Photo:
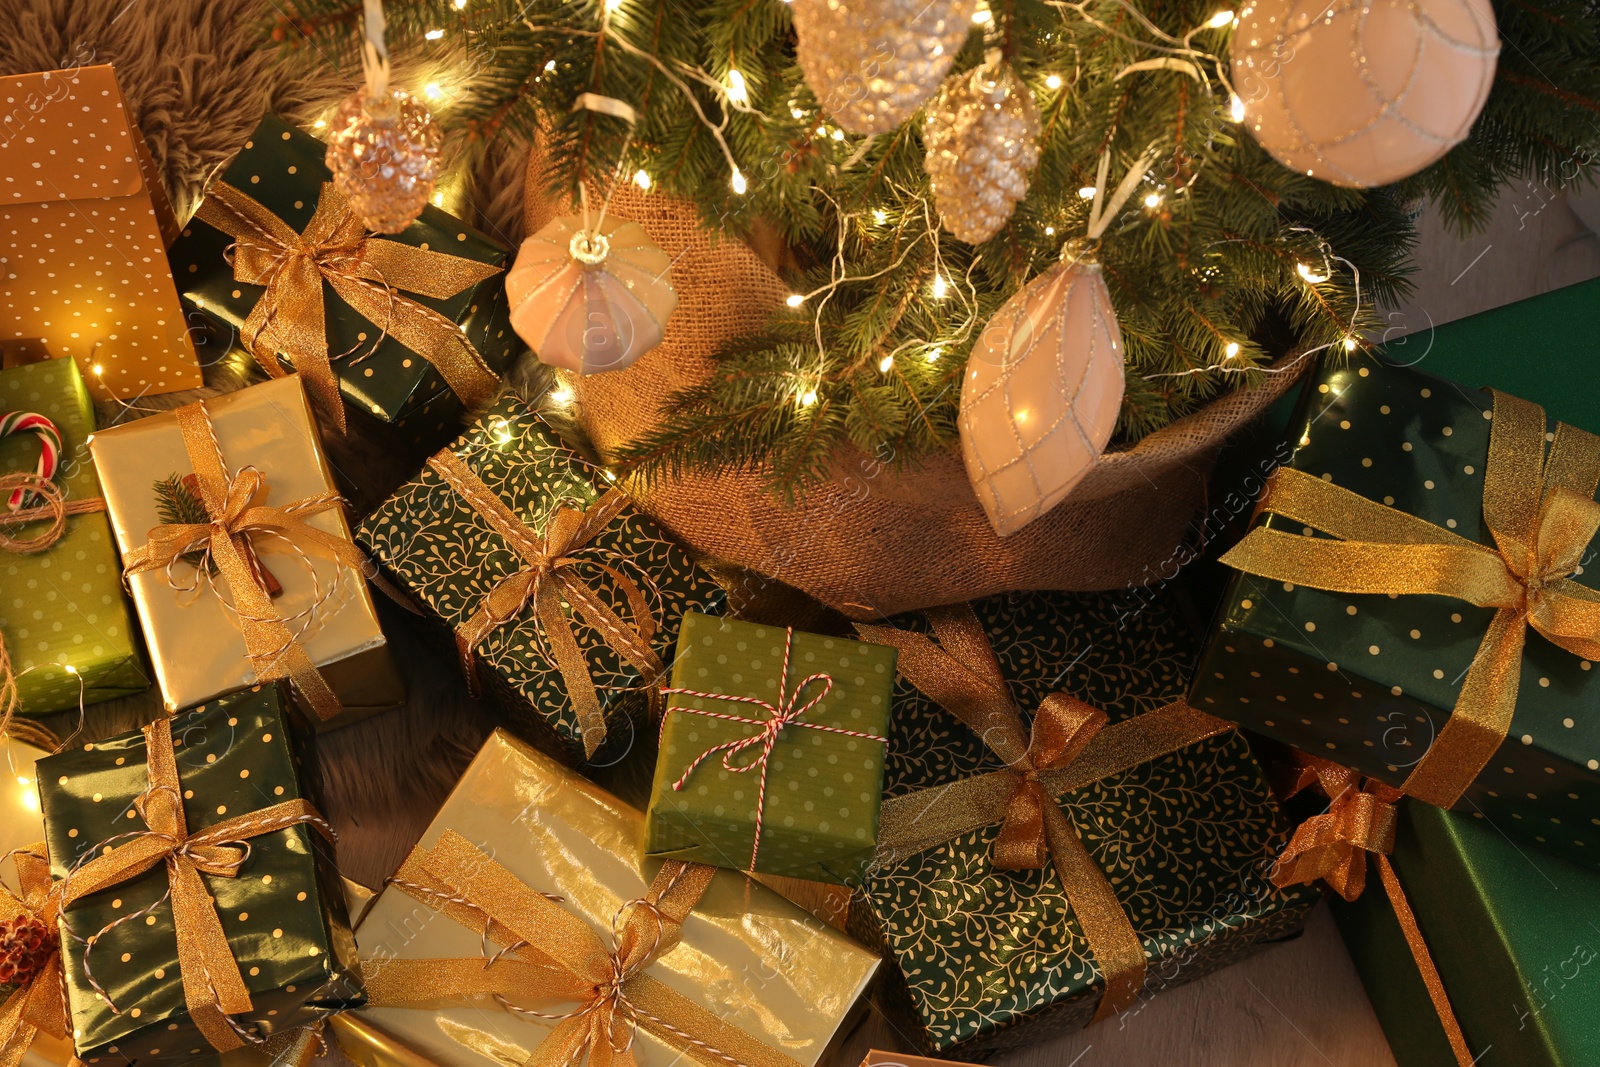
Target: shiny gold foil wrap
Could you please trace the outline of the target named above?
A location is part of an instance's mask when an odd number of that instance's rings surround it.
[[[681,941],[649,967],[647,974],[806,1067],[817,1064],[849,1022],[879,962],[877,957],[769,890],[732,871],[721,871],[683,925]],[[503,731],[495,731],[419,842],[431,848],[447,829],[464,835],[532,888],[557,897],[607,939],[620,905],[643,896],[659,865],[640,856],[642,814]],[[423,1008],[367,1008],[355,1015],[379,1037],[366,1043],[358,1060],[364,1067],[415,1067],[416,1057],[447,1067],[498,1067],[522,1062],[557,1022],[507,1010],[488,998],[443,1002]],[[385,889],[356,931],[363,959],[476,957],[484,948],[478,935],[399,890]],[[641,1029],[632,1046],[640,1067],[670,1067],[684,1057]],[[523,1005],[557,1017],[574,1005],[540,1003]],[[385,1037],[404,1052],[384,1053]]]
[[[312,554],[275,537],[253,536],[252,547],[284,589],[273,603],[337,694],[346,712],[318,726],[337,726],[404,701],[404,694],[363,576],[352,567]],[[135,573],[128,581],[167,710],[175,711],[257,683],[238,620],[220,575],[212,585],[182,560],[170,569]],[[263,472],[268,488],[263,503],[276,507],[330,490],[334,483],[300,379],[292,375],[205,401],[227,471],[232,475],[248,464]],[[145,543],[150,530],[161,525],[155,482],[193,471],[175,415],[168,411],[94,434],[89,443],[120,550],[125,554]],[[349,540],[350,530],[342,511],[330,510],[307,517],[307,524]]]

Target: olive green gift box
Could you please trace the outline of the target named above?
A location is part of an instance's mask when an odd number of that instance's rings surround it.
[[[69,517],[64,537],[43,553],[23,555],[0,551],[0,629],[16,671],[21,714],[36,715],[77,707],[81,683],[85,704],[143,692],[150,683],[140,656],[121,582],[121,564],[106,514],[90,513]],[[69,501],[100,498],[100,485],[84,443],[95,427],[93,403],[73,359],[60,358],[0,370],[0,413],[32,412],[50,419],[61,433],[62,453],[56,481]],[[0,474],[35,470],[41,444],[33,433],[0,438]],[[7,529],[9,535],[23,540],[35,536],[48,524],[41,522]]]
[[[324,283],[326,333],[334,371],[347,407],[366,418],[397,426],[404,439],[414,447],[431,451],[459,432],[464,408],[437,369],[349,306]],[[327,145],[278,116],[268,113],[220,178],[262,204],[297,233],[303,232],[316,209],[323,184],[332,180],[324,161]],[[235,280],[229,250],[233,238],[197,218],[187,224],[168,254],[183,303],[211,325],[214,340],[232,341],[266,289]],[[503,271],[450,297],[436,298],[408,292],[403,295],[457,324],[493,373],[502,374],[524,347],[510,326]],[[505,268],[511,255],[504,246],[433,205],[427,205],[418,220],[398,235],[377,237]],[[292,369],[286,357],[279,355],[285,369]]]
[[[345,900],[331,845],[314,829],[300,824],[252,838],[241,846],[247,854],[236,878],[202,875],[254,1006],[251,1014],[231,1017],[237,1025],[263,1039],[365,1001]],[[60,916],[63,971],[77,1052],[85,1063],[180,1063],[214,1054],[187,1012],[169,894],[168,868],[164,864],[70,904]],[[267,684],[173,716],[171,727],[186,824],[191,833],[237,816],[310,795],[303,739],[310,734],[277,686]],[[145,828],[134,805],[149,786],[145,735],[138,730],[41,759],[37,766],[41,807],[54,880],[60,880],[106,845],[118,845]]]
[[[1495,610],[1440,596],[1335,593],[1234,573],[1197,672],[1191,700],[1196,707],[1399,787],[1447,721]],[[1496,541],[1483,522],[1484,469],[1490,438],[1492,394],[1409,369],[1367,360],[1323,367],[1309,378],[1291,429],[1296,444],[1286,464],[1492,548]],[[1594,867],[1600,862],[1600,676],[1589,663],[1529,629],[1522,654],[1517,702],[1508,737],[1455,806],[1458,811],[1481,811],[1505,831]],[[1458,329],[1435,338],[1435,347],[1470,343],[1471,332]],[[1299,533],[1301,527],[1277,515],[1265,515],[1255,524]],[[1570,579],[1600,589],[1600,568],[1590,566]]]
[[[570,765],[609,765],[633,747],[651,705],[649,696],[659,679],[645,677],[606,642],[603,632],[564,606],[606,720],[606,741],[586,758],[583,731],[533,604],[528,604],[504,624],[493,627],[475,648],[476,672],[511,731]],[[359,525],[355,538],[391,578],[451,633],[471,618],[497,583],[528,566],[507,540],[430,465]],[[534,408],[508,392],[447,449],[536,535],[544,531],[557,506],[588,509],[603,495],[595,468],[561,440]],[[679,620],[686,611],[721,612],[726,598],[721,587],[648,517],[626,505],[574,554],[576,575],[617,615],[628,620],[633,612],[616,576],[625,575],[640,588],[655,619],[650,647],[668,663]]]
[[[643,850],[646,855],[846,885],[858,885],[876,846],[883,777],[886,730],[898,651],[890,647],[689,613],[682,620],[671,686],[713,696],[669,692],[661,732],[661,746],[645,822]],[[787,698],[800,708],[820,696],[816,703],[780,729],[765,760],[761,758],[764,730]],[[765,702],[766,706],[718,698],[726,696]]]
[[[899,1029],[922,1053],[976,1061],[1087,1024],[1095,1011],[1105,984],[1053,868],[1003,871],[991,862],[997,823],[922,850],[891,866],[874,868],[849,904],[850,932],[887,953],[882,1002]],[[1148,967],[1142,997],[1121,1016],[1135,1017],[1152,996],[1252,954],[1260,945],[1297,935],[1318,892],[1302,885],[1278,890],[1268,879],[1274,857],[1288,841],[1287,823],[1257,762],[1238,731],[1226,731],[1057,797],[1094,862],[1103,871],[1143,945]],[[1166,594],[1141,602],[1114,594],[1027,593],[999,596],[972,603],[1026,726],[1045,697],[1059,690],[1104,710],[1113,725],[1182,698],[1199,644]],[[976,734],[902,678],[894,690],[885,789],[888,799],[935,788],[1005,766]],[[889,619],[887,626],[930,633],[927,619],[916,613]]]

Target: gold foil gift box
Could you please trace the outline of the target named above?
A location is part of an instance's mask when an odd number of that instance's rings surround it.
[[[687,1060],[711,1067],[815,1067],[853,1019],[878,958],[782,898],[733,872],[690,863],[646,861],[639,853],[641,814],[529,746],[498,730],[486,743],[420,842],[357,930],[371,1005],[353,1016],[373,1037],[352,1054],[366,1067],[411,1067],[420,1061],[457,1067],[576,1063],[585,1053],[618,1066],[664,1067]]]
[[[301,381],[293,375],[97,433],[89,440],[131,591],[168,711],[185,708],[265,680],[287,678],[319,727],[341,725],[405,700],[363,573],[364,557],[355,549]]]

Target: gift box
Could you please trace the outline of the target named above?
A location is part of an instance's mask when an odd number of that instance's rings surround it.
[[[183,300],[247,350],[273,375],[292,368],[304,374],[320,411],[344,427],[343,404],[381,423],[394,424],[409,442],[425,450],[438,447],[458,431],[462,410],[488,401],[521,345],[510,325],[503,278],[509,254],[505,247],[431,204],[403,233],[391,236],[370,233],[347,209],[324,163],[326,144],[270,113],[216,182],[170,252]],[[297,249],[340,248],[334,256],[296,255]]]
[[[1600,985],[1595,974],[1600,948],[1594,913],[1600,904],[1600,873],[1509,841],[1491,821],[1408,801],[1400,805],[1391,863],[1474,1062],[1482,1067],[1572,1067],[1600,1062]],[[1353,904],[1334,898],[1332,911],[1400,1067],[1454,1067],[1458,1064],[1388,894],[1371,886]]]
[[[862,1061],[861,1067],[960,1067],[954,1061],[942,1060],[872,1049],[867,1054]]]
[[[600,490],[591,466],[563,443],[531,407],[508,394],[358,527],[357,540],[390,577],[451,631],[467,677],[495,697],[515,732],[569,763],[608,763],[631,748],[672,649],[680,620],[686,611],[720,612],[725,599],[721,588],[648,518],[631,507],[615,487]]]
[[[1481,811],[1498,826],[1590,866],[1600,863],[1600,837],[1590,819],[1600,805],[1600,683],[1591,667],[1600,656],[1597,574],[1582,567],[1599,510],[1592,500],[1600,468],[1600,439],[1548,420],[1536,405],[1497,393],[1477,391],[1409,369],[1366,362],[1320,368],[1310,379],[1293,426],[1297,446],[1269,482],[1251,531],[1222,561],[1236,568],[1195,677],[1193,704],[1278,740],[1357,770],[1434,805]]]
[[[363,1002],[360,975],[328,829],[307,791],[302,742],[307,731],[278,686],[262,686],[156,722],[139,731],[71,750],[39,761],[40,797],[53,879],[61,910],[62,964],[78,1054],[86,1062],[183,1062],[242,1045],[237,1028],[263,1040]]]
[[[814,1067],[850,1021],[879,961],[876,957],[780,897],[734,873],[694,864],[651,861],[638,852],[641,814],[503,730],[493,733],[412,853],[357,931],[373,1002],[355,1018],[388,1038],[399,1057],[369,1048],[358,1061],[392,1065],[428,1061],[462,1067],[535,1062],[578,1062],[594,1041],[627,1044],[640,1067],[664,1067],[680,1061]]]
[[[404,695],[366,584],[363,557],[356,553],[300,378],[293,375],[121,425],[94,435],[90,445],[166,709],[187,707],[259,682],[287,676],[319,727],[341,725],[404,701]],[[212,518],[224,523],[230,537],[213,536]]]
[[[866,638],[900,647],[878,852],[849,912],[852,929],[888,954],[885,1001],[920,1052],[976,1060],[1118,1012],[1137,1011],[1140,997],[1200,976],[1298,931],[1316,894],[1305,887],[1275,888],[1269,878],[1273,857],[1286,841],[1286,823],[1250,750],[1232,727],[1181,704],[1196,644],[1165,596],[1136,606],[1109,595],[1016,594],[857,627]]]
[[[121,569],[107,517],[100,512],[69,514],[62,537],[42,552],[13,552],[0,545],[0,638],[10,656],[22,714],[33,715],[78,707],[80,695],[88,703],[139,693],[149,686],[121,585]],[[0,371],[0,420],[12,413],[35,413],[50,421],[60,437],[59,464],[53,479],[67,505],[93,501],[101,496],[100,482],[83,446],[95,425],[92,401],[74,362],[57,358]],[[0,475],[36,472],[44,444],[36,433],[23,431],[0,437]],[[18,525],[0,524],[0,534],[17,542],[37,539],[51,528],[49,519]],[[40,503],[30,498],[29,510]]]
[[[80,53],[68,69],[0,78],[0,96],[7,104],[0,168],[0,235],[0,352],[6,367],[64,355],[73,358],[101,395],[131,397],[196,388],[204,383],[164,252],[177,227],[145,139],[132,123],[111,65],[82,65]]]
[[[690,613],[683,617],[660,736],[660,750],[644,826],[644,854],[845,885],[858,885],[876,846],[887,726],[897,653],[894,648]]]

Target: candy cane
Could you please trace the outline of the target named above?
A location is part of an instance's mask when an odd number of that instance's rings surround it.
[[[32,432],[40,438],[41,452],[36,469],[37,476],[46,480],[53,479],[58,468],[62,447],[59,431],[50,420],[39,414],[24,412],[15,412],[0,415],[0,439],[15,433]],[[16,511],[22,508],[31,494],[22,489],[16,489],[8,499],[9,510]]]

